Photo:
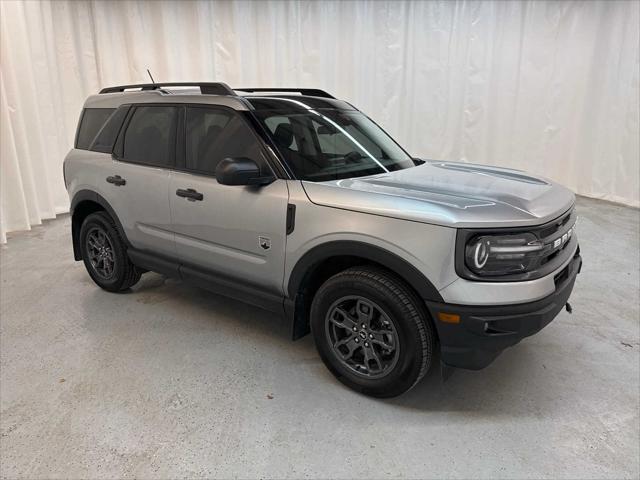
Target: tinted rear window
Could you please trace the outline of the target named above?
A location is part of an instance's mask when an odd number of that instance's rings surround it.
[[[98,133],[115,109],[86,108],[83,112],[78,131],[76,142],[76,148],[88,150]]]
[[[95,138],[89,149],[91,150],[106,153],[112,153],[114,143],[124,120],[130,108],[129,106],[121,106],[114,112],[113,112]]]

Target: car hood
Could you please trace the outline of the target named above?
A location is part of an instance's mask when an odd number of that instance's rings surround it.
[[[556,218],[573,206],[576,197],[570,190],[549,180],[512,169],[461,163],[428,161],[422,165],[407,169],[371,176],[315,183],[303,181],[303,186],[311,202],[324,206],[459,228],[479,227],[483,228],[539,225]]]

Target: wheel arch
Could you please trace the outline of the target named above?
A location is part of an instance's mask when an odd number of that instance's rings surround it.
[[[79,190],[73,197],[70,208],[70,212],[72,220],[72,238],[74,258],[77,261],[83,260],[80,245],[80,229],[85,218],[92,213],[99,211],[104,211],[108,213],[114,221],[119,234],[128,246],[130,246],[122,226],[114,210],[106,199],[96,192],[91,190]]]
[[[309,333],[309,320],[308,315],[312,299],[319,286],[328,278],[338,272],[353,266],[371,264],[379,266],[401,277],[417,294],[421,299],[439,302],[443,301],[437,289],[428,278],[410,263],[396,254],[377,246],[358,241],[338,240],[316,246],[303,255],[293,268],[287,284],[287,298],[285,302],[285,309],[292,323],[292,336],[295,340]]]

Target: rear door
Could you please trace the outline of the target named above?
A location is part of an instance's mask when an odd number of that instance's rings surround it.
[[[119,217],[128,239],[135,248],[175,258],[175,244],[171,227],[170,210],[168,194],[170,170],[176,164],[176,140],[180,116],[183,108],[170,105],[139,105],[133,107],[118,138],[114,150],[114,163],[113,174],[102,180],[107,183],[110,193],[108,199]]]
[[[285,180],[279,179],[266,186],[228,186],[219,184],[215,178],[215,169],[220,160],[229,157],[245,157],[254,160],[265,171],[271,173],[261,144],[255,133],[239,113],[223,107],[203,106],[186,107],[185,162],[180,171],[172,172],[170,182],[170,204],[177,252],[186,273],[190,268],[216,273],[217,279],[228,279],[278,295],[282,294],[286,232],[286,217],[288,198],[288,188]],[[194,192],[186,197],[185,192]]]

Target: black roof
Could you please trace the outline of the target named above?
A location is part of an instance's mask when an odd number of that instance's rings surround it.
[[[256,110],[285,111],[290,113],[298,109],[301,113],[313,109],[327,109],[350,110],[356,110],[353,106],[344,101],[333,98],[328,98],[300,95],[276,95],[272,96],[243,96],[253,107]]]
[[[256,88],[250,87],[252,88],[235,88],[234,90],[243,92],[256,93],[262,93],[271,92],[278,93],[297,92],[304,96],[320,97],[333,99],[334,97],[326,91],[320,89],[304,88],[284,88],[280,87],[270,88],[262,87]]]

